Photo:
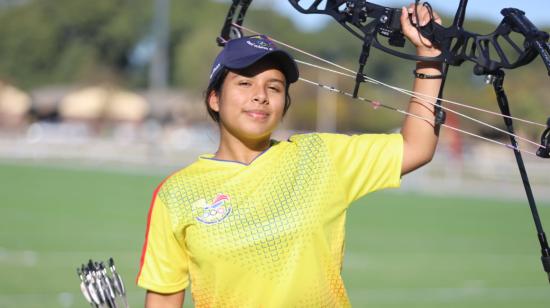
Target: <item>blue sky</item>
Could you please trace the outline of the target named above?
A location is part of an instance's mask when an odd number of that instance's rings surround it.
[[[544,0],[469,0],[466,18],[471,18],[486,19],[496,23],[502,19],[500,12],[501,8],[512,7],[525,11],[527,17],[538,27],[550,26],[550,1]],[[332,19],[314,15],[305,16],[294,10],[288,1],[278,0],[271,0],[271,4],[279,11],[290,17],[303,29],[312,29]],[[449,15],[454,15],[459,2],[458,0],[434,0],[428,1],[436,11]],[[371,2],[381,5],[395,7],[406,5],[413,1],[379,0]],[[266,2],[270,2],[269,0],[263,0]]]

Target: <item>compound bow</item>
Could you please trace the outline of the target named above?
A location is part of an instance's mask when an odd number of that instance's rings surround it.
[[[541,260],[550,282],[550,249],[539,216],[522,157],[515,136],[507,98],[503,88],[504,74],[503,69],[512,69],[529,64],[540,54],[550,76],[550,53],[549,34],[536,28],[523,11],[513,8],[507,8],[500,11],[504,17],[495,30],[489,34],[483,35],[466,31],[463,27],[468,0],[460,0],[453,22],[449,27],[439,25],[432,20],[424,26],[415,25],[421,34],[437,46],[441,51],[440,55],[432,58],[422,57],[394,49],[405,46],[405,39],[401,29],[400,17],[401,9],[382,6],[362,0],[287,0],[295,9],[304,14],[321,14],[330,16],[351,33],[362,41],[362,49],[359,58],[359,67],[356,73],[353,95],[356,99],[361,82],[367,81],[363,72],[371,47],[400,58],[416,61],[424,61],[441,62],[443,78],[435,108],[435,129],[445,122],[445,113],[440,106],[449,66],[459,66],[466,61],[474,63],[474,74],[489,76],[488,80],[492,83],[507,130],[510,136],[511,146],[514,152],[536,228],[542,254]],[[242,36],[242,24],[248,8],[253,0],[233,0],[217,42],[222,47],[228,39]],[[540,147],[535,155],[544,158],[550,158],[550,117],[546,129],[542,134]],[[523,40],[523,44],[517,44],[511,35],[520,36]],[[431,7],[427,2],[423,4],[431,14]],[[382,37],[388,40],[388,45],[381,42]],[[511,54],[505,50],[513,50]],[[415,0],[417,6],[420,0]]]

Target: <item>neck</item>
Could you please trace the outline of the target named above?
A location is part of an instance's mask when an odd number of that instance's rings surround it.
[[[220,142],[219,147],[214,157],[218,159],[236,161],[246,164],[250,164],[255,158],[270,147],[271,143],[270,135],[267,136],[261,139],[254,139],[238,138],[222,129],[220,132]]]

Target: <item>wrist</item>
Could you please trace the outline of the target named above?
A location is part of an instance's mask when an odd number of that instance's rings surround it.
[[[421,61],[419,61],[417,62],[416,63],[416,70],[419,71],[426,71],[435,72],[433,71],[441,72],[442,68],[442,62]]]
[[[442,79],[443,76],[440,70],[433,69],[429,70],[425,70],[416,69],[412,71],[414,72],[413,73],[415,77],[415,78],[424,79]]]
[[[440,55],[441,53],[442,52],[438,49],[433,47],[428,47],[422,46],[416,48],[416,54],[417,56],[426,57],[436,57]]]
[[[413,71],[415,78],[426,79],[441,79],[442,77],[442,62],[436,62],[420,61],[416,63],[416,67]]]

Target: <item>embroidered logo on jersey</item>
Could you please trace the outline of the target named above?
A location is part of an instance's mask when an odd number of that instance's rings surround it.
[[[229,196],[224,194],[220,194],[213,200],[212,204],[208,204],[205,199],[201,199],[197,201],[193,204],[193,211],[196,215],[195,219],[200,222],[206,224],[214,224],[218,223],[222,221],[229,216],[232,210],[230,202]]]

